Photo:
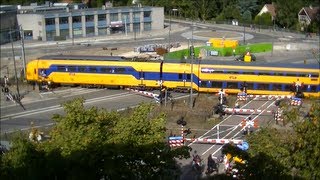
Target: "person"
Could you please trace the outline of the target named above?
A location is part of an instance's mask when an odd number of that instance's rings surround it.
[[[245,80],[241,85],[241,91],[246,94],[247,94],[247,84]]]
[[[7,76],[4,76],[4,86],[7,87],[9,83],[9,80]]]
[[[216,168],[216,163],[212,157],[212,154],[209,154],[207,161],[207,167],[208,165],[207,169],[207,173],[211,173],[218,168]]]
[[[239,101],[236,101],[234,109],[235,108],[240,108],[240,106],[238,102]]]
[[[235,47],[233,50],[233,55],[235,59],[236,52],[235,54]]]

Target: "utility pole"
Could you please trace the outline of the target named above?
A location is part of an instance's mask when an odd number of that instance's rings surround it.
[[[170,8],[169,13],[169,28],[168,41],[168,50],[166,51],[170,52],[170,47],[171,47],[170,43],[170,39],[171,27],[171,14],[172,10]]]
[[[125,33],[127,37],[127,20],[126,22],[127,16],[125,16]]]
[[[194,53],[193,38],[193,17],[192,20],[192,35],[190,51],[191,59],[191,68],[190,77],[191,75],[190,80],[190,106],[191,110],[193,107],[193,65]]]
[[[19,86],[18,81],[17,72],[15,59],[14,48],[13,43],[12,32],[10,29],[9,36],[10,34],[10,38],[12,49],[12,56],[14,65],[14,69],[15,75],[16,84],[18,99],[20,100]]]
[[[191,84],[190,85],[190,107],[192,110],[193,106],[193,68],[194,52],[194,48],[193,44],[190,48],[191,56],[191,66],[190,81]]]
[[[245,24],[243,24],[244,32],[244,36],[242,37],[244,37],[243,41],[245,46]]]
[[[21,24],[20,26],[20,32],[21,40],[22,54],[23,65],[24,79],[26,79],[26,61],[25,56],[24,41],[24,34]]]

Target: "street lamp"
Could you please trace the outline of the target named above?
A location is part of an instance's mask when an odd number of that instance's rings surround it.
[[[16,97],[20,100],[19,86],[18,81],[16,66],[15,58],[14,49],[13,42],[12,33],[16,31],[12,31],[10,30],[9,32],[11,44],[12,50],[12,54],[14,67],[15,77],[17,92],[18,97]]]

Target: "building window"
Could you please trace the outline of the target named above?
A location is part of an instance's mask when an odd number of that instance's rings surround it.
[[[86,30],[86,36],[89,37],[90,36],[94,36],[94,27],[87,27]]]
[[[69,37],[69,29],[60,29],[60,36],[65,38],[68,39]]]
[[[98,28],[98,35],[106,35],[107,33],[107,28]]]
[[[55,18],[46,18],[45,20],[45,24],[48,25],[55,25]]]
[[[144,23],[144,31],[150,31],[151,29],[151,23]]]
[[[140,12],[136,13],[133,13],[133,19],[136,23],[138,21],[139,23],[140,19]]]
[[[129,15],[129,13],[122,13],[122,20],[123,22],[127,22],[127,24],[130,20]]]
[[[33,39],[33,31],[31,30],[24,30],[24,38],[29,40]]]
[[[75,28],[74,27],[73,32],[74,37],[81,37],[82,35],[82,28]]]
[[[118,13],[111,13],[110,16],[110,20],[113,21],[118,21]]]
[[[106,14],[98,14],[98,21],[106,21]]]
[[[68,17],[62,17],[60,18],[59,19],[59,24],[68,24]]]
[[[136,32],[140,32],[140,23],[134,23],[133,26],[133,31]]]
[[[151,16],[151,11],[146,11],[148,12],[144,12],[144,18],[147,18]]]
[[[72,17],[72,22],[75,23],[81,23],[81,16],[76,16]]]
[[[94,20],[94,15],[87,15],[86,17],[85,15],[86,22],[93,22]]]
[[[54,40],[54,38],[56,35],[56,31],[55,30],[53,31],[46,31],[46,37],[48,41],[53,40]]]

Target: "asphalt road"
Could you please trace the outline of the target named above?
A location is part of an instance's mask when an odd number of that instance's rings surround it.
[[[261,112],[241,114],[234,114],[226,115],[220,123],[212,128],[201,136],[196,138],[203,139],[224,139],[245,140],[245,136],[243,133],[243,127],[241,124],[242,120],[247,119],[249,116],[258,123],[258,126],[262,127],[268,125],[273,118],[273,114],[272,113],[275,109],[274,100],[260,99],[252,99],[240,108],[243,109],[249,109],[262,110]],[[183,168],[183,173],[180,179],[183,180],[190,180],[197,179],[199,176],[204,177],[206,176],[205,171],[206,169],[207,157],[211,154],[216,157],[221,157],[221,152],[222,144],[215,144],[196,142],[191,142],[187,143],[192,149],[191,155],[197,154],[201,156],[203,165],[203,171],[200,175],[192,169],[191,165],[192,163],[192,157],[188,159],[180,160],[179,161],[180,166]],[[223,165],[221,164],[219,169],[221,174],[223,172]],[[258,130],[252,127],[251,129],[253,132]]]
[[[29,96],[21,100],[26,110],[23,110],[20,106],[7,101],[1,101],[1,134],[12,131],[17,130],[22,130],[30,128],[31,121],[36,126],[45,126],[50,125],[54,122],[51,119],[53,114],[63,114],[63,110],[61,104],[72,99],[81,97],[85,98],[85,106],[89,107],[94,106],[100,108],[104,108],[108,110],[120,110],[128,107],[132,107],[142,102],[149,102],[153,101],[152,99],[131,93],[128,91],[120,90],[96,89],[74,88],[69,89],[56,91],[54,93],[50,92],[40,93],[38,98],[35,94],[33,97]]]

